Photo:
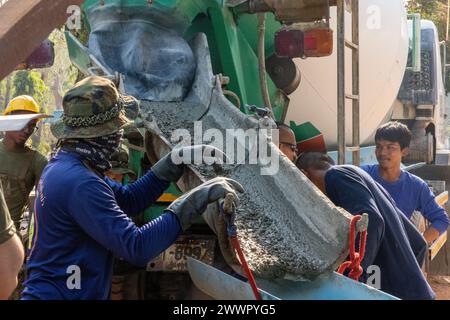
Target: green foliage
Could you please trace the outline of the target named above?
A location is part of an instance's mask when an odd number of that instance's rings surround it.
[[[78,72],[73,66],[70,61],[64,36],[62,30],[55,30],[48,38],[54,43],[55,51],[55,61],[53,66],[45,69],[20,71],[14,72],[0,82],[0,111],[6,107],[8,96],[11,100],[14,96],[25,94],[33,96],[41,108],[41,112],[49,114],[53,114],[54,111],[62,108],[62,98],[65,92],[74,85]],[[47,124],[42,123],[38,132],[33,135],[31,141],[34,148],[46,155],[51,151],[50,145],[55,142]],[[9,96],[6,95],[9,91]]]
[[[420,13],[422,18],[433,21],[436,25],[438,29],[440,39],[444,40],[446,36],[447,10],[447,0],[410,0],[408,3],[408,8],[409,12],[414,13]]]
[[[49,88],[42,79],[40,73],[36,71],[18,71],[15,76],[13,81],[14,91],[13,96],[24,95],[30,95],[34,98],[41,108],[41,112],[45,112],[48,111],[49,93]]]
[[[49,38],[54,44],[56,53],[55,62],[52,68],[49,68],[50,76],[53,80],[57,79],[60,87],[60,94],[63,95],[67,91],[75,84],[78,73],[78,70],[73,66],[69,57],[66,43],[63,29],[57,30],[52,33]],[[62,106],[60,105],[55,107],[59,110]]]
[[[43,126],[40,132],[39,140],[36,147],[36,144],[35,146],[36,150],[40,152],[41,154],[46,155],[50,154],[51,150],[51,145],[55,143],[57,143],[51,134],[51,133],[48,125],[44,125],[46,126]]]

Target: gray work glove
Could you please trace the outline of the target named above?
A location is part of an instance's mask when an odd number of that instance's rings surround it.
[[[242,193],[244,190],[241,184],[231,179],[220,177],[216,177],[191,190],[173,202],[166,210],[172,212],[177,216],[183,230],[183,231],[190,227],[195,216],[204,213],[208,205],[209,204],[223,198],[228,194],[232,196],[235,204],[238,205],[239,199],[236,191]]]
[[[208,145],[195,145],[184,147],[176,148],[159,160],[151,169],[156,176],[161,180],[169,182],[175,182],[179,180],[183,174],[185,165],[190,164],[211,164],[216,163],[223,164],[227,156],[222,151],[215,147]],[[201,163],[196,163],[193,161],[198,161],[199,159]]]

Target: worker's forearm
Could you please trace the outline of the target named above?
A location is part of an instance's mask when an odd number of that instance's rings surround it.
[[[423,234],[423,235],[428,245],[432,244],[439,236],[440,234],[438,230],[431,226],[428,229],[427,228]]]
[[[120,207],[127,215],[132,216],[140,213],[156,201],[170,184],[157,178],[151,170],[145,175],[135,182],[127,186],[123,186],[115,182],[110,179],[106,178],[105,181],[111,188],[114,192],[115,198]]]
[[[24,258],[24,250],[19,238],[15,235],[6,242],[0,245],[0,300],[8,299],[11,294],[15,288],[17,284],[17,276],[19,272],[23,262]]]

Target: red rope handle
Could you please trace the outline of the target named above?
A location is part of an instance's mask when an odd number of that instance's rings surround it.
[[[252,272],[249,267],[240,246],[237,236],[233,235],[234,236],[230,236],[233,246],[237,253],[239,257],[241,263],[243,267],[245,273],[248,279],[250,285],[255,296],[256,300],[262,300],[262,298],[260,294],[256,285],[256,282],[253,276]]]
[[[367,234],[367,230],[362,231],[360,238],[359,252],[356,252],[355,242],[356,226],[357,222],[363,218],[359,215],[353,217],[350,224],[349,243],[349,260],[341,264],[337,272],[343,274],[345,270],[350,269],[349,275],[348,276],[352,279],[358,281],[363,272],[363,269],[360,264],[364,257]]]

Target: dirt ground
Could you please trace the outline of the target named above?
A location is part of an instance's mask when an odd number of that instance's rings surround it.
[[[430,285],[433,289],[436,294],[436,300],[450,300],[450,276],[429,276],[428,279]]]

